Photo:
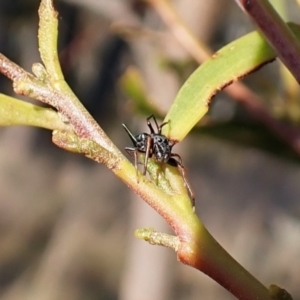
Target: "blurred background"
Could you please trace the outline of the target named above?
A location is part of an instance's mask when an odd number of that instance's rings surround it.
[[[166,232],[171,232],[163,220],[136,196],[105,167],[78,155],[63,151],[51,143],[51,132],[29,127],[0,128],[0,300],[30,299],[34,300],[85,299],[155,300],[234,299],[229,293],[205,275],[177,262],[175,253],[171,250],[153,246],[134,238],[133,233],[136,228],[151,227]],[[210,112],[182,143],[173,149],[182,156],[188,176],[196,195],[196,211],[208,229],[227,251],[266,286],[273,283],[285,288],[299,300],[300,256],[300,207],[298,203],[300,192],[300,153],[261,118],[236,99],[222,91],[212,101]],[[59,13],[59,51],[64,74],[71,87],[108,135],[120,149],[132,144],[120,124],[125,123],[135,134],[146,129],[145,118],[152,113],[163,118],[182,84],[199,64],[181,39],[174,36],[158,9],[141,1],[123,0],[55,0],[54,4]],[[175,0],[170,2],[190,32],[213,52],[255,28],[232,0]],[[39,0],[0,1],[0,51],[30,72],[32,63],[39,61],[37,41],[38,15]],[[254,93],[276,124],[284,124],[297,131],[300,122],[299,87],[276,60],[244,79],[243,84]],[[139,75],[146,94],[138,99],[130,94],[124,82],[130,72]],[[289,20],[300,21],[300,9],[295,1],[280,1],[275,2]],[[11,83],[1,75],[0,80],[0,92],[13,95]]]

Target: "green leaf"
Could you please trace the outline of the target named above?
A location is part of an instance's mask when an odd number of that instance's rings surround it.
[[[194,73],[189,77],[180,90],[164,121],[170,121],[170,126],[163,127],[163,133],[167,135],[171,140],[181,141],[188,133],[207,112],[209,108],[209,104],[212,98],[216,93],[235,81],[243,77],[276,58],[275,52],[258,32],[252,32],[242,37],[227,45],[214,54],[213,56],[198,67]],[[296,36],[300,39],[300,26],[293,24],[289,24],[289,26]]]
[[[45,108],[28,103],[5,95],[0,93],[0,126],[21,125],[27,125],[40,127],[48,129],[68,130],[69,128],[61,119],[57,112],[51,109]]]

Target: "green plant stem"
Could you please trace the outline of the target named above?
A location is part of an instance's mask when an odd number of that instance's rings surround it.
[[[174,231],[177,237],[173,237],[163,234],[150,232],[140,231],[139,236],[155,244],[173,247],[177,252],[178,260],[203,272],[209,276],[229,291],[239,299],[244,300],[269,300],[269,290],[265,287],[231,257],[213,238],[193,211],[190,203],[188,197],[186,202],[190,205],[181,205],[181,196],[167,194],[161,188],[145,177],[140,175],[139,183],[137,183],[136,171],[133,165],[121,157],[116,157],[96,143],[87,139],[77,137],[75,134],[56,131],[53,134],[53,141],[59,146],[67,150],[75,152],[82,153],[91,158],[106,165],[119,177],[161,215],[162,215]],[[154,168],[149,172],[158,172]]]
[[[300,85],[300,42],[272,6],[267,0],[236,0],[241,7],[245,10],[258,27],[269,43],[275,50],[278,56],[281,60],[291,72],[294,76]]]
[[[187,243],[183,242],[178,252],[178,256],[179,260],[200,270],[212,278],[240,300],[266,300],[270,298],[268,289],[264,286],[229,255],[217,242],[210,234],[203,225],[198,223],[198,226],[191,228],[197,228],[196,232],[189,231],[195,233],[188,238],[190,239]],[[201,228],[200,232],[197,231]]]
[[[64,83],[64,78],[59,61],[57,50],[58,23],[58,13],[55,9],[52,0],[45,0],[40,3],[38,14],[40,18],[38,34],[39,48],[40,55],[43,62],[44,63],[52,82],[55,84],[57,82],[59,83],[57,87],[60,88]]]
[[[269,290],[263,285],[228,254],[210,234],[195,214],[186,215],[173,213],[172,217],[173,221],[169,223],[173,228],[177,236],[175,237],[161,233],[159,233],[152,229],[140,229],[135,232],[136,236],[153,244],[165,246],[172,248],[177,252],[178,260],[183,263],[199,270],[204,273],[217,282],[240,300],[270,300]]]
[[[40,100],[44,102],[48,99],[52,100],[53,103],[48,103],[57,108],[62,114],[68,118],[78,136],[93,140],[115,154],[119,152],[118,150],[93,118],[75,95],[64,79],[61,69],[57,52],[58,20],[58,14],[54,7],[52,0],[41,0],[39,11],[39,25],[38,38],[40,55],[48,75],[48,84],[46,90],[43,86],[39,86],[38,94],[43,94],[44,96]],[[37,96],[34,90],[32,91],[27,89],[25,92],[28,96],[35,98]],[[29,87],[28,81],[22,87],[37,88],[36,86],[32,85]],[[28,95],[30,91],[31,95]]]
[[[183,212],[186,214],[193,214],[193,210],[187,194],[183,191],[174,191],[181,194],[172,193],[170,187],[165,184],[156,183],[139,173],[137,179],[137,173],[134,166],[124,157],[122,153],[115,154],[109,151],[94,141],[84,138],[79,137],[75,134],[69,132],[53,131],[53,142],[60,147],[66,150],[78,153],[84,154],[88,157],[107,166],[111,170],[133,190],[139,195],[153,208],[168,221],[169,220],[173,229],[175,227],[172,225],[176,220],[172,220],[174,214],[179,215]],[[151,161],[148,170],[150,172],[157,173],[159,168],[160,167]],[[186,205],[181,205],[182,198],[184,196]],[[161,181],[166,181],[166,178]],[[176,180],[173,176],[172,179]],[[179,175],[180,180],[182,181]],[[184,189],[183,184],[182,187]]]

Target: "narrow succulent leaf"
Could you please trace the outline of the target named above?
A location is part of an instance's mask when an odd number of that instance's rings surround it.
[[[3,94],[0,94],[0,126],[23,125],[35,126],[44,128],[49,129],[66,130],[70,129],[61,119],[58,113],[52,109],[46,108],[29,103],[7,96]]]
[[[212,57],[199,66],[193,74],[189,77],[180,90],[164,121],[170,121],[170,126],[163,127],[163,133],[167,135],[171,140],[181,141],[208,111],[210,102],[213,96],[218,92],[233,82],[238,80],[276,58],[276,54],[261,35],[255,31],[240,38],[227,45],[214,54]],[[298,38],[300,38],[300,26],[293,24],[288,25]]]

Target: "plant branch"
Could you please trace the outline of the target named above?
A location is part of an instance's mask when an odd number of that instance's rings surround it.
[[[169,247],[177,251],[178,260],[183,263],[199,270],[204,273],[217,282],[240,300],[270,300],[269,290],[264,286],[238,263],[220,246],[203,225],[196,215],[185,215],[184,221],[176,224],[175,231],[178,236],[171,236],[167,234],[157,232],[153,229],[149,228],[136,230],[135,234],[138,238],[143,239],[151,244]]]
[[[34,64],[33,69],[34,76],[28,73],[0,53],[0,71],[13,81],[14,90],[21,95],[25,95],[51,105],[57,109],[67,119],[75,133],[58,130],[53,130],[53,141],[59,146],[67,150],[83,154],[96,161],[104,164],[110,169],[151,206],[165,219],[174,231],[177,237],[173,238],[158,233],[147,235],[152,242],[172,246],[176,251],[180,261],[205,273],[222,285],[241,300],[269,300],[269,291],[231,257],[214,239],[206,229],[194,212],[187,193],[182,191],[183,187],[182,179],[178,174],[178,170],[168,166],[161,167],[153,161],[149,161],[149,172],[151,178],[158,179],[158,183],[138,173],[139,183],[137,179],[137,174],[136,170],[109,139],[75,96],[65,81],[61,72],[56,52],[57,22],[51,18],[57,19],[57,13],[53,11],[53,4],[51,0],[41,0],[40,19],[46,18],[40,22],[39,43],[47,46],[40,45],[41,55],[45,68],[40,64]],[[48,44],[47,39],[51,40]]]
[[[56,131],[53,132],[53,141],[59,146],[67,150],[85,154],[88,157],[104,164],[109,168],[148,203],[169,221],[169,222],[174,229],[176,221],[172,219],[174,215],[174,210],[177,211],[177,218],[182,209],[186,209],[193,213],[191,205],[189,201],[188,195],[178,189],[179,185],[171,186],[165,176],[160,176],[157,184],[143,176],[139,175],[143,178],[138,183],[135,169],[106,135],[95,121],[86,110],[68,86],[60,72],[60,67],[56,67],[57,56],[55,39],[57,39],[57,12],[52,12],[53,8],[52,1],[41,0],[40,19],[39,40],[42,58],[46,67],[40,64],[33,64],[33,71],[34,75],[28,73],[10,60],[2,54],[0,54],[0,72],[5,75],[13,81],[13,86],[16,93],[30,97],[48,104],[55,108],[66,118],[74,132]],[[157,164],[150,162],[149,173],[153,172],[152,176],[157,179],[157,174],[162,174]],[[170,175],[174,181],[182,178],[178,176],[178,172],[170,172]],[[179,198],[178,202],[183,202],[188,204],[181,206],[176,203],[176,197]],[[57,75],[49,75],[49,70]],[[46,24],[50,24],[48,29]],[[46,47],[41,44],[46,43]],[[184,190],[183,183],[181,188]],[[179,193],[178,197],[175,193]]]

